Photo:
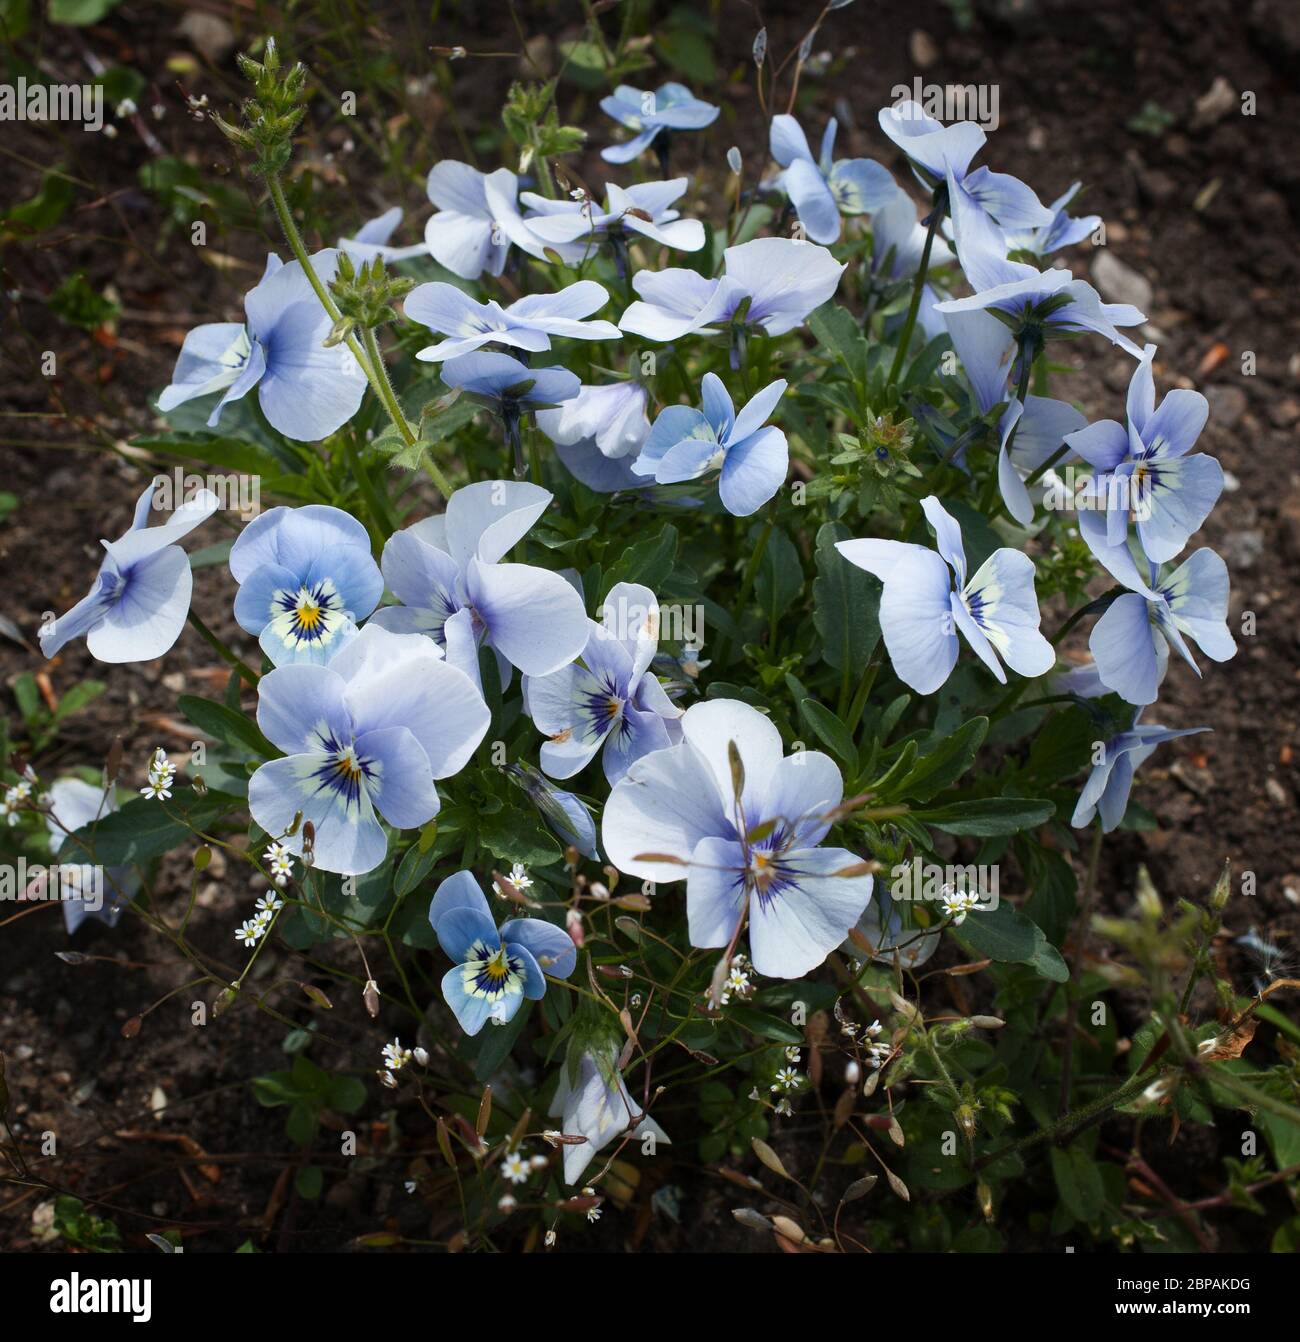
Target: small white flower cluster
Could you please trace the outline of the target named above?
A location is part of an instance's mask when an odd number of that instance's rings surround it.
[[[19,821],[19,810],[32,796],[32,784],[27,781],[20,781],[6,789],[3,800],[0,804],[0,815],[4,816],[8,825],[12,827],[17,825]]]
[[[385,1045],[381,1051],[384,1066],[377,1074],[382,1084],[388,1089],[396,1089],[398,1085],[396,1073],[414,1060],[420,1067],[428,1066],[429,1056],[425,1049],[418,1046],[413,1049],[405,1048],[401,1043],[399,1038],[395,1037],[391,1043]]]
[[[391,1043],[385,1045],[381,1051],[381,1055],[387,1069],[394,1072],[398,1071],[412,1060],[413,1054],[411,1050],[403,1047],[400,1043],[400,1039],[395,1037]]]
[[[244,946],[249,947],[255,946],[269,930],[278,911],[284,907],[284,902],[275,892],[269,892],[257,899],[256,906],[257,911],[253,918],[245,920],[235,932],[236,939]]]
[[[599,1220],[601,1215],[601,1209],[598,1205],[587,1210],[587,1217],[588,1221],[593,1223]],[[583,1197],[593,1197],[597,1196],[597,1192],[595,1188],[591,1186],[585,1186],[582,1190]]]
[[[723,985],[720,1001],[722,1005],[727,1005],[733,996],[743,1000],[752,994],[754,988],[751,980],[746,958],[743,953],[738,953],[733,956],[729,971]]]
[[[951,887],[945,887],[941,895],[941,904],[945,916],[953,918],[955,927],[961,925],[969,912],[979,910],[981,906],[978,894],[970,891],[958,891]]]
[[[272,842],[263,854],[275,885],[280,888],[284,888],[293,873],[293,862],[291,853],[286,846],[278,842]]]
[[[162,747],[157,747],[150,763],[147,784],[141,790],[141,794],[147,798],[165,800],[171,797],[171,788],[175,774],[175,766],[167,757]]]
[[[864,1028],[864,1042],[867,1047],[867,1063],[874,1070],[879,1070],[887,1060],[892,1050],[889,1044],[879,1041],[879,1037],[883,1032],[883,1026],[877,1018],[870,1026]]]

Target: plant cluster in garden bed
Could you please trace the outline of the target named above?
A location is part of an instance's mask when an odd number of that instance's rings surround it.
[[[1211,1121],[1214,1110],[1248,1110],[1259,1136],[1221,1171],[1225,1199],[1292,1180],[1300,1138],[1294,1029],[1268,1002],[1280,980],[1242,999],[1220,975],[1208,949],[1232,886],[1227,871],[1203,907],[1166,908],[1142,872],[1132,918],[1090,919],[1102,833],[1152,822],[1130,796],[1137,766],[1180,731],[1148,721],[1170,658],[1231,658],[1226,565],[1194,539],[1224,487],[1218,462],[1195,448],[1208,408],[1198,392],[1156,392],[1156,348],[1132,342],[1143,313],[1107,302],[1059,261],[1098,227],[1003,171],[974,123],[940,124],[910,101],[880,111],[881,147],[905,155],[923,205],[877,160],[836,157],[833,121],[814,151],[794,114],[795,88],[756,45],[756,76],[769,119],[770,163],[729,152],[726,210],[693,207],[689,179],[670,176],[674,142],[710,128],[719,109],[676,82],[645,91],[619,82],[600,105],[618,127],[606,183],[589,189],[565,163],[586,134],[560,121],[556,84],[515,87],[502,117],[518,155],[492,172],[447,159],[432,166],[423,243],[396,244],[400,209],[313,253],[285,193],[285,172],[308,109],[307,76],[269,42],[240,64],[254,87],[237,117],[216,121],[265,190],[288,247],[243,299],[244,320],[196,327],[157,403],[168,425],[139,446],[214,472],[156,527],[153,481],[82,602],[40,631],[47,657],[78,637],[105,664],[163,657],[189,621],[232,669],[224,697],[178,702],[204,740],[184,765],[156,753],[140,796],[119,797],[117,758],[98,776],[46,779],[15,762],[4,804],[13,843],[60,866],[66,920],[139,918],[193,965],[217,1015],[262,1008],[282,1022],[321,1018],[338,989],[285,977],[268,993],[250,979],[261,957],[304,957],[357,989],[386,1032],[367,1082],[408,1095],[446,1163],[417,1192],[464,1212],[460,1244],[484,1245],[517,1228],[551,1236],[631,1200],[651,1170],[655,1208],[671,1216],[675,1160],[732,1161],[754,1152],[775,1181],[738,1219],[794,1248],[998,1247],[1008,1193],[1051,1169],[1050,1229],[1135,1246],[1185,1242],[1186,1218],[1131,1207],[1124,1163],[1099,1159],[1097,1122],[1118,1109],[1137,1125]],[[298,1191],[318,1197],[330,1162],[322,1115],[360,1111],[369,1092],[302,1030],[292,1067],[252,1081],[305,1154]],[[197,875],[218,848],[266,880],[234,935],[244,966],[232,979],[189,940],[194,901],[164,899],[149,874],[164,853],[192,851]],[[275,505],[240,526],[227,552],[236,620],[259,654],[243,659],[193,609],[185,537],[219,511],[219,474],[253,477]],[[1051,392],[1053,348],[1067,339],[1133,360],[1126,405],[1094,424]],[[1144,983],[1150,1019],[1122,1040],[1108,993]],[[871,1230],[848,1233],[827,1209],[871,1195]],[[1261,1018],[1279,1031],[1268,1066],[1240,1057]],[[787,1127],[821,1145],[806,1171],[779,1154]],[[1083,962],[1085,932],[1111,944],[1112,959]],[[1091,656],[1075,665],[1059,649],[1077,628]],[[610,68],[637,69],[630,46]]]

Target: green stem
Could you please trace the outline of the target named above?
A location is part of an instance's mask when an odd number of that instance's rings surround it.
[[[909,307],[888,381],[891,387],[897,383],[917,319],[934,239],[945,212],[946,188],[936,189],[921,258],[915,278]]]
[[[350,334],[343,341],[356,360],[407,447],[417,444],[417,436],[402,412],[387,376],[387,372],[372,331],[364,333],[372,354],[369,359],[354,335]],[[312,265],[305,244],[294,220],[278,176],[272,175],[267,180],[271,202],[291,250],[301,265],[309,283],[328,315],[336,322],[342,318],[339,309]],[[436,467],[431,465],[430,474],[438,488],[446,495],[451,494],[451,488]]]
[[[1046,1141],[1057,1141],[1129,1099],[1144,1089],[1148,1083],[1148,1078],[1139,1072],[1117,1088],[1094,1101],[1062,1116],[1046,1127],[978,1159],[973,1167],[977,1170],[1011,1155],[1019,1154]]]
[[[187,617],[188,621],[225,662],[235,670],[246,683],[255,688],[258,684],[259,676],[231,650],[203,621],[191,608]]]

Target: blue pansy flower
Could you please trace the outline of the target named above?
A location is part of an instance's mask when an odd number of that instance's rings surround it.
[[[1191,451],[1208,417],[1208,401],[1199,391],[1172,389],[1156,409],[1152,363],[1156,347],[1147,345],[1132,377],[1127,396],[1127,428],[1112,420],[1101,420],[1068,435],[1066,442],[1096,470],[1089,492],[1099,507],[1080,513],[1080,531],[1095,545],[1115,546],[1126,540],[1130,520],[1135,521],[1139,543],[1149,560],[1160,564],[1177,556],[1208,516],[1223,490],[1223,471],[1216,458]]]
[[[1076,409],[1064,401],[1028,395],[1024,406],[1014,397],[999,421],[1000,447],[997,467],[1000,493],[1011,517],[1026,528],[1032,525],[1034,509],[1025,480],[1051,459],[1072,433],[1083,426],[1086,418]]]
[[[600,108],[614,120],[634,132],[633,137],[624,143],[608,146],[600,152],[606,162],[625,163],[635,159],[659,137],[672,131],[704,129],[717,119],[720,109],[695,97],[684,85],[668,81],[655,92],[643,91],[627,85],[617,85],[614,94],[601,99]],[[660,154],[665,156],[661,141]]]
[[[1140,708],[1131,728],[1103,742],[1102,761],[1094,765],[1082,791],[1071,819],[1072,827],[1083,828],[1090,824],[1096,815],[1100,814],[1103,832],[1111,832],[1123,821],[1136,771],[1162,742],[1211,730],[1205,727],[1174,730],[1140,722]]]
[[[1036,229],[1051,224],[1054,212],[1043,206],[1032,189],[1016,177],[981,167],[971,170],[970,163],[986,142],[985,132],[974,122],[964,121],[945,126],[927,115],[919,103],[905,100],[879,111],[879,124],[887,136],[907,155],[919,180],[928,187],[947,184],[948,206],[959,234],[964,220],[973,228],[982,226],[999,235],[1003,229]]]
[[[550,776],[563,779],[576,775],[603,747],[602,764],[608,782],[617,783],[632,762],[654,750],[668,747],[681,737],[676,724],[681,712],[666,695],[657,677],[648,669],[658,650],[660,608],[654,592],[639,584],[617,583],[604,599],[601,623],[588,621],[590,633],[580,660],[549,675],[528,679],[527,706],[535,725],[550,738],[541,746],[540,763]]]
[[[646,413],[647,397],[644,386],[633,379],[580,388],[579,394],[555,408],[536,412],[536,426],[556,445],[556,454],[569,472],[593,491],[610,493],[644,486],[647,482],[633,472],[632,465],[650,432],[650,423]]]
[[[486,174],[461,161],[445,160],[432,167],[427,180],[427,194],[437,209],[425,225],[426,249],[438,263],[463,279],[476,279],[484,272],[498,277],[503,271],[511,244],[538,259],[546,259],[544,246],[526,226],[518,206],[519,178],[505,167]]]
[[[603,208],[583,192],[577,199],[552,199],[527,191],[519,199],[533,211],[524,220],[529,230],[559,255],[566,264],[581,264],[601,242],[610,242],[621,274],[628,244],[638,236],[677,250],[699,251],[706,241],[703,225],[696,219],[683,219],[673,205],[686,190],[689,179],[680,177],[666,181],[641,183],[625,188],[609,183]]]
[[[603,1148],[616,1138],[626,1134],[639,1144],[649,1134],[656,1143],[671,1144],[671,1140],[658,1123],[648,1115],[631,1095],[618,1067],[618,1049],[614,1046],[598,1045],[595,1050],[584,1051],[571,1066],[567,1056],[562,1064],[557,1088],[547,1114],[561,1120],[564,1134],[585,1136],[585,1142],[563,1145],[563,1164],[565,1183],[576,1184],[587,1167]]]
[[[858,856],[844,849],[821,847],[842,800],[843,779],[836,764],[822,752],[804,750],[786,758],[777,726],[756,709],[735,699],[694,704],[681,718],[682,742],[637,760],[612,790],[603,815],[602,840],[612,863],[622,872],[657,882],[687,881],[688,932],[692,946],[715,949],[735,944],[741,922],[747,919],[751,959],[758,974],[797,979],[817,967],[854,927],[871,898],[873,885]],[[740,778],[732,765],[733,750],[741,761]]]
[[[550,350],[550,337],[592,340],[621,339],[622,331],[611,322],[583,320],[608,303],[608,290],[593,281],[579,281],[553,294],[529,294],[504,308],[493,299],[481,304],[452,284],[433,282],[419,285],[406,297],[403,308],[408,319],[451,338],[418,351],[416,357],[425,362],[443,362],[472,352],[489,343],[511,346],[530,352]]]
[[[717,469],[720,500],[729,512],[737,516],[750,516],[772,498],[783,483],[788,469],[788,443],[782,430],[764,426],[789,384],[781,378],[762,389],[737,413],[722,381],[710,371],[702,380],[702,409],[672,405],[660,413],[632,469],[635,474],[666,484],[695,480]]]
[[[744,321],[775,337],[802,326],[811,312],[833,296],[845,267],[826,248],[805,241],[785,238],[762,238],[725,249],[723,276],[711,279],[691,270],[676,268],[638,272],[631,282],[640,299],[629,306],[618,323],[624,331],[662,342],[671,341],[691,333],[714,334],[718,326],[728,325],[745,299],[749,300]]]
[[[1103,223],[1099,215],[1071,217],[1066,210],[1080,191],[1081,183],[1077,181],[1048,207],[1052,215],[1051,221],[1033,230],[1004,229],[1009,251],[1021,251],[1041,259],[1060,249],[1077,244],[1090,236]]]
[[[297,508],[276,507],[254,519],[234,542],[229,559],[231,572],[239,586],[233,611],[242,629],[257,636],[263,652],[277,666],[295,662],[327,663],[356,633],[356,623],[373,612],[383,592],[383,578],[371,552],[369,536],[362,524],[341,509],[323,505],[309,505]]]
[[[116,541],[101,541],[106,554],[90,592],[68,612],[40,630],[39,643],[45,657],[53,657],[68,641],[85,635],[91,656],[105,663],[149,661],[166,653],[179,637],[189,610],[193,579],[188,555],[175,543],[209,517],[219,507],[219,499],[205,488],[175,510],[164,526],[148,527],[154,496],[153,482],[137,499],[130,529]]]
[[[813,157],[803,130],[792,115],[780,114],[771,119],[770,148],[773,159],[782,167],[778,182],[792,203],[807,237],[820,244],[836,243],[841,233],[840,214],[857,215],[871,212],[888,203],[898,188],[886,167],[868,158],[834,160],[833,153],[838,121],[832,117],[825,130],[817,159]]]
[[[270,254],[263,278],[245,297],[246,324],[221,323],[201,325],[187,335],[170,384],[159,397],[158,408],[164,413],[191,399],[223,392],[207,423],[215,428],[226,405],[257,388],[259,403],[270,425],[285,436],[298,441],[316,441],[329,436],[352,418],[363,400],[367,378],[346,345],[324,346],[334,324],[297,260],[286,265]],[[340,252],[328,248],[309,258],[314,272],[325,285],[334,278]]]
[[[546,975],[567,979],[575,967],[577,954],[573,941],[563,929],[538,917],[511,919],[498,928],[482,890],[470,871],[460,871],[440,883],[429,909],[429,919],[443,949],[455,964],[442,979],[442,993],[465,1033],[475,1036],[487,1021],[503,1026],[513,1018],[526,998],[538,1000],[546,994]]]
[[[534,369],[503,353],[479,350],[447,360],[441,367],[441,378],[448,386],[477,397],[499,414],[520,477],[526,473],[520,427],[523,414],[561,403],[576,396],[582,386],[578,377],[566,368],[555,366]]]
[[[1238,650],[1226,623],[1229,595],[1229,577],[1223,557],[1206,547],[1195,551],[1177,568],[1167,572],[1148,560],[1144,579],[1127,544],[1102,546],[1084,534],[1096,558],[1128,591],[1116,597],[1095,625],[1088,641],[1101,680],[1131,704],[1146,705],[1155,702],[1162,673],[1162,645],[1167,643],[1200,675],[1186,638],[1194,640],[1204,654],[1218,662],[1230,660]]]
[[[326,666],[302,663],[277,667],[260,680],[257,722],[265,736],[286,755],[260,766],[249,781],[249,807],[256,824],[298,856],[303,853],[303,826],[288,834],[297,814],[314,826],[313,865],[322,871],[359,875],[381,865],[388,845],[381,818],[396,829],[414,829],[430,821],[441,806],[434,780],[453,776],[465,766],[487,731],[491,715],[475,684],[448,664],[432,641],[368,625]]]
[[[383,577],[402,605],[383,607],[370,621],[392,630],[426,635],[445,649],[449,662],[479,683],[478,650],[482,644],[495,650],[502,684],[509,684],[512,665],[531,677],[550,674],[573,660],[587,642],[587,620],[581,595],[559,574],[531,565],[501,562],[540,517],[554,496],[528,482],[481,481],[453,492],[444,514],[424,520],[390,536],[382,556]]]
[[[959,653],[958,630],[1000,683],[1007,680],[998,656],[1022,676],[1037,677],[1051,669],[1056,659],[1052,646],[1039,631],[1040,615],[1035,591],[1033,561],[1021,551],[1005,547],[995,551],[969,580],[960,527],[934,495],[921,500],[925,514],[935,532],[938,553],[918,545],[887,540],[855,539],[835,543],[845,559],[874,574],[884,585],[879,611],[881,630],[896,675],[918,692],[927,695],[946,683]]]
[[[1146,316],[1131,305],[1104,303],[1090,283],[1075,279],[1067,269],[1052,268],[1042,271],[991,253],[964,249],[958,232],[958,256],[968,279],[979,292],[965,298],[944,300],[934,308],[945,319],[955,350],[975,393],[981,414],[1007,399],[1007,384],[1014,360],[1017,339],[1031,331],[1039,339],[1065,338],[1089,331],[1100,334],[1138,359],[1142,351],[1117,328],[1141,325]]]

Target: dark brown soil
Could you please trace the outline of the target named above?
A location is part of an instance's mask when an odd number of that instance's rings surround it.
[[[986,160],[1031,182],[1046,201],[1082,178],[1089,207],[1107,219],[1111,253],[1152,283],[1158,386],[1198,386],[1214,405],[1204,441],[1234,481],[1202,537],[1226,556],[1233,576],[1232,624],[1253,612],[1257,628],[1226,667],[1207,666],[1204,681],[1174,664],[1157,717],[1165,726],[1212,725],[1214,734],[1171,743],[1144,769],[1135,795],[1161,820],[1157,831],[1117,835],[1106,845],[1099,900],[1111,910],[1127,909],[1136,865],[1145,861],[1166,898],[1203,898],[1226,859],[1256,876],[1256,896],[1231,900],[1223,919],[1234,935],[1253,927],[1292,947],[1300,930],[1300,853],[1297,849],[1300,746],[1300,473],[1295,454],[1300,408],[1300,146],[1300,24],[1287,0],[981,2],[968,32],[953,24],[964,5],[858,3],[833,15],[815,49],[833,53],[828,70],[804,79],[815,108],[841,116],[841,152],[880,157],[903,176],[874,119],[898,82],[997,82],[1002,121]],[[418,1112],[389,1114],[375,1097],[357,1121],[368,1172],[328,1181],[324,1204],[301,1203],[286,1179],[299,1160],[276,1112],[255,1105],[245,1081],[287,1061],[253,1011],[191,1028],[191,991],[170,999],[128,1040],[121,1026],[184,979],[141,928],[79,933],[77,949],[124,962],[69,965],[54,956],[69,944],[51,908],[0,929],[0,1032],[18,1132],[29,1152],[51,1131],[59,1148],[39,1169],[52,1184],[99,1199],[132,1245],[154,1227],[180,1227],[196,1248],[339,1249],[358,1233],[394,1225],[416,1236],[449,1233],[401,1189],[412,1158],[433,1141]],[[232,318],[271,238],[250,221],[212,229],[205,249],[163,222],[156,200],[134,186],[151,146],[127,121],[115,140],[8,125],[0,143],[11,202],[34,194],[41,170],[59,162],[77,181],[75,209],[34,244],[4,243],[4,418],[0,422],[0,486],[22,502],[0,526],[0,609],[32,644],[43,611],[64,609],[86,589],[102,536],[120,534],[145,476],[121,445],[153,423],[146,399],[166,382],[182,336],[197,321]],[[176,692],[211,694],[225,680],[208,648],[189,630],[164,663],[98,668],[77,643],[49,665],[31,648],[0,640],[4,693],[22,671],[47,670],[55,696],[92,674],[109,689],[38,764],[47,777],[72,764],[98,764],[121,734],[129,781],[141,781],[150,751],[191,738],[173,715]],[[168,58],[193,49],[175,30],[184,7],[127,2],[104,24],[78,33],[48,28],[23,54],[79,79],[88,53],[144,71],[165,114],[141,123],[168,153],[232,165],[215,127],[187,117]],[[686,166],[715,164],[733,141],[757,156],[759,115],[748,66],[756,7],[730,0],[718,6],[719,70],[732,78],[719,125],[686,148]],[[737,1199],[715,1175],[681,1160],[670,1174],[691,1204],[682,1230],[658,1216],[644,1247],[695,1250],[753,1246],[725,1212]],[[380,204],[364,142],[349,154],[338,131],[305,145],[302,161],[322,171],[343,231]],[[494,6],[422,34],[374,10],[373,37],[419,78],[430,43],[513,50],[514,32],[489,29]],[[1131,364],[1093,341],[1066,354],[1081,371],[1061,387],[1093,416],[1118,414]],[[90,337],[54,317],[42,301],[76,269],[98,290],[112,284],[123,311],[113,328]],[[463,126],[494,117],[516,60],[470,60],[456,65],[455,109]],[[234,910],[250,893],[212,869],[202,881],[195,940],[211,956],[224,959]],[[341,1064],[363,1075],[375,1067],[381,1035],[356,1001],[339,1002],[328,1027]],[[428,161],[460,154],[446,99],[434,89],[421,96]],[[46,1195],[0,1188],[0,1241],[30,1249],[32,1210]],[[295,50],[338,90],[348,75],[330,41],[299,13]],[[1195,104],[1218,79],[1255,95],[1257,113],[1200,124]],[[183,77],[185,88],[225,109],[238,83],[229,56]],[[797,41],[807,5],[763,6],[777,57]],[[216,567],[198,575],[194,604],[205,613],[229,610],[230,579]],[[1192,1152],[1147,1154],[1178,1192],[1197,1193]],[[577,5],[548,5],[530,30],[568,35]],[[646,1224],[617,1213],[603,1247],[642,1240]],[[159,875],[158,892],[183,889],[190,879],[178,857]],[[591,99],[566,90],[566,116],[593,124]],[[248,37],[246,9],[205,5]],[[1158,135],[1133,128],[1156,108],[1173,119]],[[916,29],[932,38],[935,62],[918,67]],[[1249,963],[1227,951],[1239,988],[1249,986]],[[589,183],[605,177],[594,151],[579,165]],[[423,192],[414,183],[403,203],[423,222]],[[58,377],[39,376],[42,351],[58,353]],[[228,619],[214,621],[238,645],[242,637]]]

